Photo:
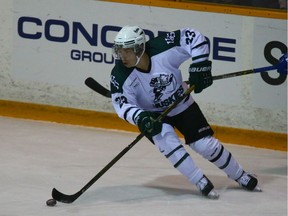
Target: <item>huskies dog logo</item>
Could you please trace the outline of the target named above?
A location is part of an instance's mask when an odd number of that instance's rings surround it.
[[[171,33],[167,33],[165,40],[167,44],[174,43],[175,36],[175,32],[169,32]]]
[[[173,74],[169,75],[164,74],[160,74],[160,76],[156,77],[151,79],[150,84],[151,87],[153,87],[153,92],[155,96],[154,101],[154,102],[158,102],[160,101],[163,94],[162,91],[166,90],[167,86],[168,86],[172,83],[173,79]]]

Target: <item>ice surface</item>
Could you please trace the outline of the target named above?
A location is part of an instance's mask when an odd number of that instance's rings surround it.
[[[198,192],[195,186],[189,184],[183,176],[178,173],[148,140],[144,138],[138,143],[93,185],[72,204],[57,203],[56,207],[47,207],[45,203],[47,199],[51,198],[51,192],[53,187],[66,194],[74,194],[79,190],[122,150],[135,139],[138,134],[134,133],[59,124],[46,122],[0,117],[0,216],[91,216],[186,216],[190,215],[197,216],[241,216],[245,215],[254,216],[287,216],[287,153],[284,152],[225,144],[232,153],[245,169],[257,174],[263,192],[249,192],[239,188],[237,183],[227,178],[223,172],[188,148],[187,149],[199,167],[201,167],[213,183],[220,194],[220,200],[209,200],[202,197]]]

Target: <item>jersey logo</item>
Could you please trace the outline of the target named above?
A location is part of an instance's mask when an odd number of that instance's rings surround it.
[[[167,35],[165,39],[165,40],[167,44],[174,43],[175,36],[175,32],[169,32],[171,33],[167,33]]]
[[[169,75],[164,74],[160,74],[160,76],[156,77],[151,79],[150,83],[149,83],[152,88],[153,86],[153,92],[155,96],[154,101],[156,103],[160,101],[163,95],[162,91],[166,90],[166,87],[170,85],[172,83],[173,79],[173,74]]]
[[[116,81],[115,76],[111,75],[111,79],[109,80],[111,80],[111,84],[117,89],[119,89],[119,83]]]

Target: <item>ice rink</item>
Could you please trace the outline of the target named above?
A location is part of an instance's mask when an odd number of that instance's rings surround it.
[[[220,194],[220,200],[209,200],[201,196],[195,186],[188,183],[184,177],[178,173],[148,140],[144,138],[137,144],[93,185],[72,204],[57,203],[56,207],[47,207],[45,203],[47,199],[51,198],[51,192],[53,187],[66,194],[74,194],[79,190],[122,150],[136,138],[137,133],[124,132],[28,120],[0,117],[0,141],[1,145],[0,158],[1,173],[0,178],[0,216],[91,216],[210,216],[287,216],[287,152],[253,148],[227,144],[225,145],[245,169],[257,174],[263,192],[247,192],[240,188],[237,183],[227,178],[224,173],[188,148],[187,149],[199,167],[201,167],[213,183]]]

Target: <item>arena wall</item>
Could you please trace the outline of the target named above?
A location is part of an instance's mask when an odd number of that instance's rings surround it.
[[[115,115],[109,98],[104,97],[92,91],[84,85],[85,79],[91,76],[109,89],[109,79],[114,60],[111,50],[113,39],[119,29],[125,25],[138,25],[145,29],[148,39],[162,33],[185,27],[192,27],[202,32],[210,41],[211,53],[210,58],[213,62],[213,75],[217,75],[276,64],[281,54],[287,52],[287,20],[283,13],[267,11],[262,11],[263,17],[258,10],[251,10],[243,14],[239,12],[233,14],[226,8],[210,10],[202,5],[202,9],[190,3],[188,7],[181,8],[178,3],[165,7],[155,0],[155,6],[149,1],[140,1],[145,4],[130,4],[114,2],[84,0],[80,1],[76,0],[1,0],[0,12],[0,115],[16,116],[8,111],[25,104],[38,106],[57,107],[61,109],[73,109],[85,112],[94,112]],[[193,95],[202,108],[209,122],[217,128],[248,131],[256,137],[260,134],[275,137],[281,137],[282,146],[287,146],[287,77],[272,71],[263,73],[232,78],[215,81],[213,85],[201,94]],[[188,79],[188,66],[192,62],[188,61],[181,66],[184,79]]]

